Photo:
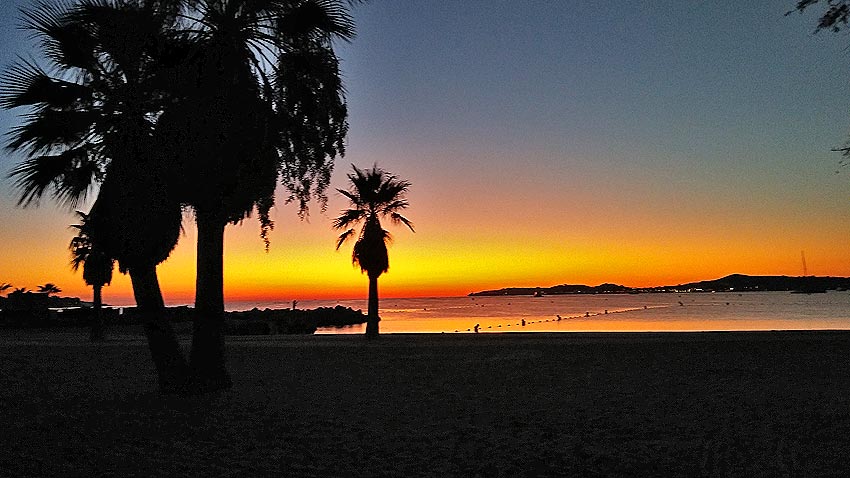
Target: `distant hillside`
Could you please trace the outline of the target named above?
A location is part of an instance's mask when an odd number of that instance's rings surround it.
[[[653,292],[715,292],[734,291],[738,292],[759,291],[780,291],[819,292],[827,290],[845,290],[850,289],[850,277],[823,277],[807,276],[803,277],[783,276],[751,276],[739,274],[733,274],[719,279],[674,285],[643,288],[631,288],[626,286],[606,283],[598,286],[576,285],[564,284],[546,288],[540,287],[517,287],[469,293],[469,296],[500,296],[533,295],[537,293],[544,295],[587,294],[644,293]]]
[[[546,295],[583,294],[595,294],[628,293],[634,289],[621,285],[605,283],[598,286],[576,285],[564,284],[546,288],[535,287],[531,288],[507,288],[470,293],[469,296],[491,296],[514,295],[532,295],[539,293]]]

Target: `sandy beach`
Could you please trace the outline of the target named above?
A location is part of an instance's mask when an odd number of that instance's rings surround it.
[[[138,336],[112,334],[108,343],[87,344],[84,333],[49,334],[0,331],[0,476],[725,476],[844,476],[850,462],[850,332],[790,332],[625,334],[393,335],[368,343],[359,336],[300,336],[228,338],[229,364],[235,384],[232,390],[199,397],[159,396],[145,341]]]

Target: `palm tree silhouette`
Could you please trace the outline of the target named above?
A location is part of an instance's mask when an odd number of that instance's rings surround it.
[[[337,189],[350,201],[350,208],[345,210],[333,221],[334,229],[343,229],[358,223],[363,223],[358,238],[353,247],[352,263],[360,266],[362,272],[366,272],[369,280],[368,314],[366,336],[377,336],[379,332],[378,295],[377,281],[380,275],[389,269],[387,245],[390,239],[390,233],[382,228],[380,217],[389,218],[392,222],[403,224],[414,232],[413,224],[398,212],[407,208],[409,204],[405,196],[411,183],[386,172],[374,165],[371,170],[361,170],[352,164],[353,173],[348,174],[349,190]],[[344,231],[339,237],[336,246],[337,250],[357,232],[353,227]]]
[[[38,286],[38,293],[45,293],[49,295],[53,294],[57,294],[61,292],[61,289],[56,285],[52,283],[46,283],[46,284]]]
[[[78,230],[77,236],[72,239],[69,245],[71,253],[71,269],[76,272],[82,266],[83,278],[86,284],[93,287],[93,311],[91,319],[90,341],[104,341],[102,310],[102,287],[111,283],[114,266],[114,261],[96,242],[89,220],[89,215],[82,212],[77,211],[80,220],[80,224],[70,226]]]
[[[21,193],[19,205],[30,205],[48,193],[65,205],[76,207],[100,181],[99,195],[90,212],[90,225],[106,255],[118,260],[121,271],[130,273],[138,309],[145,320],[145,329],[162,390],[179,390],[186,383],[187,367],[174,333],[164,316],[164,305],[156,274],[156,265],[164,260],[176,244],[182,219],[180,204],[169,194],[164,178],[168,171],[158,157],[150,154],[153,122],[163,100],[155,73],[164,49],[165,30],[173,21],[174,10],[165,10],[160,3],[140,0],[121,2],[86,2],[72,8],[61,5],[40,4],[36,9],[24,12],[25,28],[33,32],[50,64],[50,74],[33,62],[22,61],[12,67],[3,78],[0,105],[5,108],[29,107],[31,111],[21,126],[12,129],[8,149],[24,153],[28,157],[10,173]]]
[[[90,211],[93,229],[107,254],[118,260],[120,270],[130,274],[139,311],[146,319],[146,331],[163,390],[186,382],[186,365],[170,325],[163,319],[163,303],[155,266],[167,258],[179,235],[182,204],[194,209],[198,230],[196,317],[190,360],[197,390],[210,390],[231,385],[223,357],[223,232],[226,224],[241,221],[257,208],[264,240],[273,226],[269,214],[278,177],[305,214],[310,197],[317,197],[324,206],[334,156],[343,154],[348,115],[332,40],[352,38],[353,27],[345,0],[258,1],[254,0],[126,0],[119,2],[82,2],[73,8],[43,4],[25,15],[26,25],[40,40],[53,77],[31,62],[21,61],[3,78],[0,107],[32,107],[24,125],[12,131],[9,148],[26,154],[29,158],[11,172],[25,206],[48,193],[74,209],[100,181],[98,197]]]
[[[182,10],[186,43],[173,65],[169,92],[174,102],[164,110],[156,127],[157,149],[176,165],[174,189],[180,201],[193,209],[198,233],[197,251],[196,310],[190,365],[198,387],[207,391],[231,386],[225,363],[223,335],[223,237],[226,224],[242,222],[256,208],[261,222],[261,235],[266,241],[273,225],[269,217],[278,176],[305,214],[308,200],[314,195],[323,200],[335,155],[343,153],[343,140],[347,131],[346,110],[338,66],[331,40],[352,38],[353,27],[344,1],[333,0],[277,1],[229,0],[197,0],[194,8]]]
[[[9,283],[7,283],[3,282],[5,283],[0,283],[0,292],[4,292],[9,289],[14,287],[13,286],[13,285]]]

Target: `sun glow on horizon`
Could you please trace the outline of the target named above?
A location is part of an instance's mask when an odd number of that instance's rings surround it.
[[[476,225],[451,224],[451,213],[441,220],[420,208],[413,208],[410,217],[416,219],[417,233],[390,227],[396,238],[390,249],[390,270],[379,278],[379,291],[383,298],[461,296],[477,291],[513,287],[548,287],[565,283],[595,285],[608,282],[637,288],[715,279],[733,273],[756,275],[802,275],[799,238],[777,232],[757,249],[740,246],[742,238],[717,236],[695,222],[683,227],[687,234],[653,234],[651,223],[647,229],[636,229],[613,215],[605,233],[595,232],[593,222],[578,235],[575,228],[550,224],[534,233],[533,220],[497,235]],[[368,280],[351,262],[350,246],[334,250],[335,240],[328,215],[319,215],[304,223],[284,207],[273,216],[277,223],[269,252],[264,251],[255,222],[227,227],[225,247],[225,296],[227,301],[282,301],[318,299],[358,299],[366,297]],[[91,290],[68,268],[67,243],[73,233],[69,230],[66,237],[47,236],[47,243],[20,242],[9,246],[28,253],[6,257],[3,280],[32,289],[45,282],[56,282],[63,290],[62,295],[90,298]],[[195,240],[194,223],[187,221],[177,250],[158,269],[165,300],[172,305],[194,302]],[[844,249],[833,247],[844,239],[841,224],[828,228],[830,241],[806,246],[809,272],[815,275],[850,275],[850,258]],[[129,278],[116,272],[111,286],[104,288],[105,302],[129,306],[133,301]],[[39,221],[29,221],[35,230]]]

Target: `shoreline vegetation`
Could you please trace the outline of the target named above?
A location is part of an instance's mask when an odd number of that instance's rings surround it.
[[[232,335],[312,334],[320,327],[341,327],[366,323],[367,317],[359,310],[355,310],[349,307],[337,306],[335,307],[319,307],[315,309],[262,309],[255,308],[245,311],[224,312],[224,335]],[[60,310],[53,310],[46,308],[37,308],[10,310],[0,310],[0,328],[30,328],[54,330],[70,327],[89,327],[95,312],[92,308],[75,306],[75,308]],[[144,323],[144,318],[135,307],[112,308],[108,307],[100,310],[101,318],[108,328],[131,326],[141,327]],[[177,334],[191,334],[193,322],[196,312],[194,308],[186,306],[165,307],[162,317],[170,323]]]
[[[0,437],[0,468],[13,476],[535,476],[842,476],[850,455],[850,400],[845,392],[850,386],[850,332],[618,333],[595,334],[391,335],[372,342],[353,336],[227,337],[228,357],[234,388],[194,397],[159,395],[143,335],[107,338],[105,343],[89,343],[83,336],[5,329],[0,331],[0,403],[4,404],[4,432]]]

